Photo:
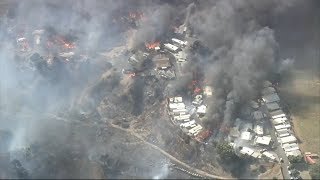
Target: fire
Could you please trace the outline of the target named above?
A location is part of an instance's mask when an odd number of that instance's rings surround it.
[[[64,48],[69,49],[71,49],[75,48],[75,44],[70,42],[68,42],[64,39],[65,38],[59,37],[55,40],[59,41],[57,42],[62,44]]]
[[[155,41],[157,42],[149,43],[145,43],[145,45],[148,50],[155,49],[155,48],[160,46],[160,41]]]

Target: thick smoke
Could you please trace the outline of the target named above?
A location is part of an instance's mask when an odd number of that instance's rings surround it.
[[[169,30],[170,26],[172,20],[173,8],[167,4],[159,6],[153,6],[144,13],[143,17],[138,25],[138,28],[134,34],[133,41],[133,48],[137,48],[139,46],[144,45],[144,43],[149,42],[147,43],[152,43],[159,39]]]
[[[143,17],[136,23],[135,32],[133,36],[133,48],[137,48],[147,42],[164,39],[168,32],[177,19],[176,15],[185,14],[186,19],[174,25],[186,24],[200,41],[210,50],[208,54],[194,54],[191,61],[186,65],[186,70],[191,72],[199,68],[204,71],[206,80],[214,89],[214,96],[208,101],[207,125],[214,128],[222,121],[226,126],[232,122],[248,101],[256,97],[260,93],[261,85],[272,73],[287,73],[292,67],[293,59],[280,60],[277,56],[277,44],[272,26],[273,18],[280,15],[298,2],[267,0],[263,1],[251,0],[237,0],[197,1],[193,3],[177,1],[125,1],[119,0],[95,1],[43,1],[35,0],[31,1],[12,2],[6,17],[0,17],[0,90],[0,124],[2,128],[11,130],[13,135],[12,140],[7,150],[18,152],[32,144],[31,150],[24,153],[34,158],[32,162],[21,162],[30,173],[32,178],[80,178],[92,173],[90,163],[92,154],[98,154],[102,152],[121,151],[116,157],[126,159],[125,152],[111,145],[107,147],[101,147],[99,152],[94,145],[96,129],[77,129],[74,123],[69,122],[62,126],[58,121],[68,121],[62,118],[56,118],[61,114],[65,115],[74,109],[76,116],[71,113],[69,121],[87,119],[82,116],[94,112],[101,99],[105,96],[117,93],[120,77],[106,60],[98,57],[101,51],[123,44],[126,31],[131,28],[118,26],[119,20],[123,15],[127,16],[129,12],[143,12]],[[45,37],[50,37],[55,34],[61,34],[71,37],[76,36],[75,41],[81,52],[75,52],[87,56],[92,57],[87,64],[82,64],[81,73],[70,73],[70,67],[61,64],[61,59],[55,59],[52,66],[44,68],[45,72],[28,70],[18,65],[26,59],[16,55],[15,49],[17,36],[32,39],[31,32],[37,29],[46,29]],[[169,94],[175,95],[186,91],[185,87],[192,79],[192,75],[188,74],[175,81],[168,88]],[[144,90],[138,80],[132,90],[134,103],[138,104]],[[155,178],[166,178],[168,171],[168,166],[154,173]],[[110,144],[120,141],[109,133],[107,138]],[[141,113],[140,106],[135,106],[137,114]],[[19,159],[22,154],[11,157]],[[48,79],[49,74],[58,74]],[[116,167],[120,166],[116,160]],[[137,162],[140,167],[145,167]]]
[[[209,112],[207,115],[208,125],[214,127],[219,122],[223,121],[223,125],[230,125],[231,122],[248,101],[255,98],[259,95],[262,83],[269,78],[275,68],[280,64],[284,68],[286,61],[279,62],[277,58],[277,51],[278,45],[274,36],[274,31],[265,25],[270,22],[269,18],[279,14],[295,3],[292,1],[283,1],[281,2],[271,1],[211,1],[201,3],[196,7],[196,11],[191,16],[189,20],[190,25],[193,31],[199,38],[204,45],[213,51],[209,56],[199,57],[201,66],[204,67],[206,79],[214,88],[215,94],[212,100]],[[195,66],[189,62],[188,66]]]

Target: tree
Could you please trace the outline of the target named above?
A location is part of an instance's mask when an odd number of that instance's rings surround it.
[[[310,166],[310,171],[309,169],[310,175],[312,178],[313,179],[320,179],[320,163],[318,162],[319,163]]]
[[[288,161],[289,159],[290,163],[299,163],[303,162],[303,157],[301,156],[294,156],[290,155],[289,157],[288,155]]]
[[[217,147],[217,151],[220,157],[224,160],[229,161],[235,159],[236,155],[232,146],[225,142],[220,144]]]

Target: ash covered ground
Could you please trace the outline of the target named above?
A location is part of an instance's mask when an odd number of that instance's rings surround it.
[[[301,3],[315,3],[311,1],[307,2],[287,1],[219,1],[176,1],[156,0],[124,1],[120,0],[96,1],[58,1],[2,1],[0,7],[0,77],[0,121],[1,127],[0,178],[179,178],[210,178],[253,177],[242,161],[226,164],[217,152],[217,145],[227,134],[226,129],[231,126],[236,118],[245,118],[250,102],[260,96],[264,81],[279,82],[281,77],[288,78],[296,60],[280,53],[273,21],[280,15],[294,13],[289,11]],[[205,99],[207,112],[201,119],[201,126],[211,132],[205,142],[199,142],[189,137],[170,121],[170,116],[167,110],[167,98],[175,96],[181,96],[191,102],[196,95],[201,92],[204,84],[214,88],[213,95]],[[174,37],[189,43],[181,47],[186,57],[183,63],[178,62],[178,57],[165,46]]]

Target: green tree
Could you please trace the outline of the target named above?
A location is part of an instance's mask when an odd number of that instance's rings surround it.
[[[290,156],[292,155],[288,156],[288,161],[289,159],[290,163],[299,163],[303,162],[303,157],[301,156]]]
[[[217,146],[217,151],[220,157],[224,160],[229,161],[235,159],[236,155],[234,151],[233,147],[226,142],[222,143]]]
[[[310,173],[310,177],[311,175],[312,179],[320,179],[320,163],[318,162],[319,163],[310,166],[310,172],[309,170]]]

